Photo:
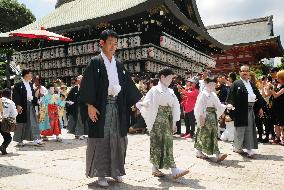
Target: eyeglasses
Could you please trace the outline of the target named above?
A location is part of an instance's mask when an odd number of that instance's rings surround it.
[[[242,70],[239,72],[249,72],[249,70]]]

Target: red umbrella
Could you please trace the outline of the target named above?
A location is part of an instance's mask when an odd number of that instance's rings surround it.
[[[46,40],[52,41],[55,40],[66,42],[70,42],[74,41],[70,38],[45,30],[42,26],[40,30],[34,30],[15,32],[10,32],[10,34],[8,35],[12,36],[25,38],[34,39],[40,39],[41,41],[39,46],[40,50],[40,63],[42,62],[42,51],[43,41]],[[43,64],[40,64],[40,74],[41,76],[41,65]]]
[[[40,30],[33,30],[17,32],[10,32],[10,35],[13,36],[21,37],[25,38],[34,39],[40,39],[53,40],[57,40],[65,42],[70,42],[74,41],[70,38],[45,30],[42,26]]]

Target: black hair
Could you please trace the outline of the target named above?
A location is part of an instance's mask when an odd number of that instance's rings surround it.
[[[180,81],[178,82],[182,82],[182,76],[178,75],[177,74],[174,78],[174,79]]]
[[[113,30],[111,30],[107,29],[107,30],[102,31],[100,35],[100,40],[106,41],[109,37],[111,37],[118,38],[118,34]]]
[[[9,98],[10,100],[11,96],[11,90],[7,88],[6,88],[4,89],[3,89],[1,93],[2,97]]]
[[[212,82],[217,83],[217,78],[215,77],[209,77],[205,79],[205,82],[208,83]]]
[[[275,67],[276,68],[272,68],[271,71],[271,73],[274,73],[279,71],[279,69]]]
[[[168,68],[163,68],[165,69],[160,70],[158,74],[158,75],[159,80],[163,74],[165,77],[166,77],[170,75],[174,75],[174,73],[172,69]]]
[[[159,79],[157,78],[151,78],[150,81],[150,83],[154,84],[152,85],[154,86],[158,85]]]
[[[140,79],[139,77],[134,77],[133,81],[137,84],[139,83]]]
[[[229,74],[229,78],[231,78],[233,82],[237,79],[237,77],[236,73],[232,72],[230,73]]]
[[[21,73],[22,77],[24,77],[31,72],[29,69],[23,69]]]
[[[65,97],[65,95],[61,93],[60,92],[60,97],[66,98]]]
[[[267,78],[268,81],[271,82],[273,81],[271,80],[273,80],[271,75],[268,75]]]
[[[48,83],[46,87],[47,89],[51,89],[49,88],[54,87],[54,84],[52,83]]]

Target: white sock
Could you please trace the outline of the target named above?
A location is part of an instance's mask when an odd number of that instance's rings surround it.
[[[157,167],[153,165],[152,168],[152,172],[154,172],[158,171]]]
[[[203,155],[203,152],[201,150],[197,150],[196,154],[199,155]]]
[[[218,158],[220,154],[221,153],[216,153],[215,156],[216,154],[216,158]]]
[[[250,155],[253,155],[254,153],[252,149],[248,150],[247,149],[247,153]]]

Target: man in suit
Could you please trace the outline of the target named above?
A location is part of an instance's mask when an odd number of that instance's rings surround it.
[[[128,127],[129,109],[141,99],[142,95],[136,87],[129,74],[118,60],[113,56],[117,48],[118,35],[113,30],[106,30],[101,33],[100,40],[100,44],[102,49],[101,54],[92,59],[84,72],[80,90],[80,101],[87,105],[89,136],[87,145],[86,166],[86,175],[89,177],[99,177],[98,183],[100,186],[107,187],[108,183],[106,177],[112,177],[118,182],[123,182],[121,175],[125,175],[125,170],[124,168],[127,144],[127,133]]]
[[[260,117],[263,117],[263,109],[262,109],[265,105],[265,101],[258,90],[256,86],[252,84],[249,80],[249,66],[241,66],[240,71],[240,79],[235,81],[230,88],[229,93],[227,100],[227,103],[232,105],[235,108],[232,113],[234,120],[235,127],[234,142],[233,146],[235,147],[233,151],[243,155],[244,153],[243,149],[247,149],[248,157],[253,158],[254,154],[253,149],[258,149],[257,135],[256,131],[254,111],[253,108],[256,107],[258,111]]]
[[[37,104],[37,98],[31,82],[32,78],[32,73],[27,69],[23,69],[22,72],[22,81],[19,82],[14,85],[13,94],[12,99],[16,105],[17,110],[18,114],[16,119],[17,123],[17,127],[13,137],[14,141],[18,142],[18,146],[23,146],[23,140],[33,141],[34,145],[38,146],[42,145],[42,141],[40,139],[40,134],[39,127],[36,116],[35,107]]]

